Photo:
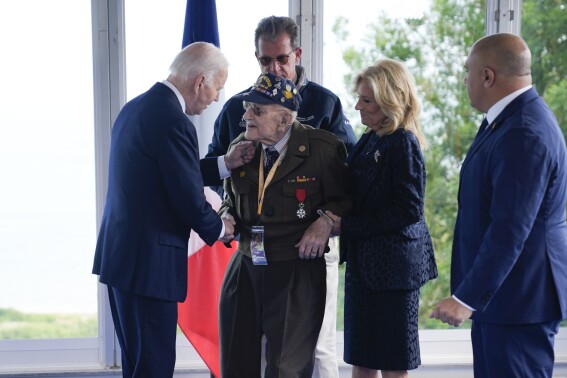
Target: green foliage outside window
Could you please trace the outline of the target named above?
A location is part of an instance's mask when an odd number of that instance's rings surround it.
[[[0,309],[0,339],[29,339],[62,338],[93,337],[97,337],[97,318],[96,314],[27,314],[11,309]]]

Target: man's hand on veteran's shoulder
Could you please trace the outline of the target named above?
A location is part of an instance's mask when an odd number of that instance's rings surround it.
[[[225,163],[228,170],[232,170],[250,162],[254,157],[255,153],[255,149],[254,145],[252,141],[243,141],[235,144],[231,146],[224,157]]]

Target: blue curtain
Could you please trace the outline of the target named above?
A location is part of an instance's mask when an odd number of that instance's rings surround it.
[[[184,28],[182,44],[182,48],[191,43],[200,41],[213,43],[220,48],[217,17],[215,0],[188,0],[187,3]]]

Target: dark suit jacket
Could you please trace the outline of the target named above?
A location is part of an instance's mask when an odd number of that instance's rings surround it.
[[[118,116],[112,130],[107,199],[96,248],[93,273],[100,275],[101,282],[119,289],[136,294],[174,301],[182,301],[186,298],[187,278],[187,249],[190,230],[194,229],[207,244],[212,245],[218,238],[222,228],[221,220],[205,199],[201,175],[196,130],[186,115],[173,91],[161,83],[157,83],[150,90],[127,103]]]
[[[341,219],[341,262],[352,264],[367,285],[376,290],[405,289],[417,289],[430,279],[437,277],[437,271],[431,238],[424,217],[424,198],[426,177],[424,160],[417,140],[413,134],[400,128],[391,134],[381,137],[375,136],[373,132],[364,134],[356,145],[354,155],[349,159],[350,167],[350,182],[354,207],[352,215]]]
[[[299,242],[306,229],[318,218],[317,209],[330,210],[335,214],[344,215],[350,211],[352,204],[347,192],[348,183],[345,146],[337,137],[326,131],[303,125],[296,121],[293,126],[285,156],[266,192],[262,215],[259,220],[257,215],[258,203],[258,176],[261,153],[259,143],[254,159],[248,164],[231,172],[231,177],[225,180],[225,192],[228,196],[223,202],[219,214],[229,210],[235,218],[240,232],[239,252],[250,256],[250,227],[262,223],[265,228],[265,248],[268,261],[277,261],[298,259],[298,250],[293,246]],[[303,219],[297,216],[299,202],[295,194],[298,189],[306,189],[305,208],[306,215]],[[233,143],[245,140],[242,133]]]
[[[462,166],[459,193],[459,208],[454,237],[451,278],[452,291],[457,298],[476,309],[472,319],[497,323],[533,323],[565,318],[567,313],[567,226],[566,222],[567,178],[567,158],[564,138],[554,116],[536,90],[532,88],[518,97],[504,109],[494,122],[475,139]]]

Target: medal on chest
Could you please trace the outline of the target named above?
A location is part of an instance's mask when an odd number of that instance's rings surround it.
[[[306,216],[305,205],[304,203],[306,198],[306,189],[296,189],[296,198],[298,201],[298,208],[296,212],[297,217],[301,219],[302,219]]]

